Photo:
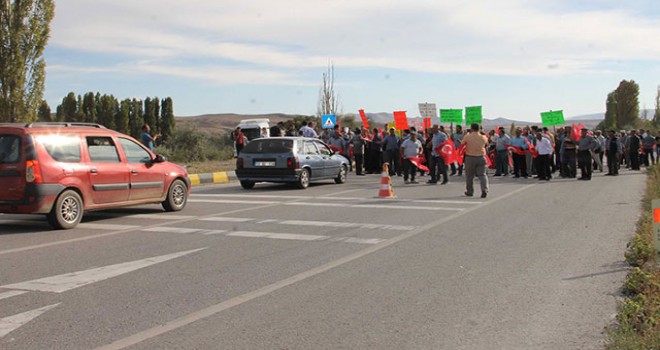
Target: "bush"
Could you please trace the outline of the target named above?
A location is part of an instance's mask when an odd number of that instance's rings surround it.
[[[157,147],[156,151],[174,162],[180,163],[201,162],[211,160],[224,160],[233,158],[233,146],[231,146],[231,141],[227,138],[215,136],[216,137],[210,137],[193,126],[184,126],[175,129],[173,134],[167,142]]]

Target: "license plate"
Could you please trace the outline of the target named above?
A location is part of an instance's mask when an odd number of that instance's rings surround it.
[[[273,167],[275,166],[275,162],[273,161],[255,161],[254,165],[257,167]]]

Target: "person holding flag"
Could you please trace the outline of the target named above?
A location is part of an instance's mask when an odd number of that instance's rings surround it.
[[[461,125],[456,125],[456,131],[451,135],[451,139],[452,139],[454,143],[455,149],[458,149],[464,136],[464,133]],[[463,164],[460,164],[452,162],[451,165],[451,177],[457,174],[458,171],[458,176],[462,176],[463,170]]]
[[[526,154],[530,152],[528,152],[528,143],[522,135],[522,128],[516,128],[515,133],[516,136],[512,138],[509,144],[512,151],[512,155],[514,168],[514,178],[518,178],[521,176],[526,179],[528,178],[527,168],[526,163]]]
[[[578,162],[581,172],[581,177],[577,180],[584,180],[588,181],[591,180],[592,173],[593,169],[591,162],[592,162],[592,153],[598,146],[597,141],[590,135],[588,135],[588,129],[583,127],[581,130],[581,134],[580,138],[578,142]]]
[[[486,175],[486,160],[485,158],[488,145],[488,139],[485,134],[480,132],[479,124],[473,123],[470,127],[470,132],[462,139],[461,146],[465,145],[465,161],[464,165],[466,174],[466,191],[464,194],[469,197],[472,197],[474,192],[473,182],[475,175],[479,178],[481,189],[481,198],[486,198],[489,189],[488,184],[488,179]]]
[[[448,138],[445,132],[439,129],[438,125],[434,125],[431,130],[432,136],[432,143],[431,156],[429,162],[431,179],[426,183],[432,184],[436,184],[438,181],[441,174],[443,179],[441,184],[448,184],[448,179],[447,162],[443,159],[438,151],[447,141],[452,142]]]
[[[401,150],[403,158],[403,175],[405,184],[415,184],[419,183],[415,180],[416,170],[416,165],[412,163],[411,159],[416,157],[419,161],[419,157],[423,150],[423,147],[421,143],[417,138],[417,134],[413,132],[409,134],[409,138],[401,144]],[[407,180],[410,176],[410,181]]]

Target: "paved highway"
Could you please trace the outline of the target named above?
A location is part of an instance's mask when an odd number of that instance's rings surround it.
[[[487,199],[464,197],[463,177],[451,177],[449,185],[403,185],[402,178],[393,178],[396,199],[376,199],[381,176],[349,177],[347,184],[318,183],[303,191],[276,184],[259,184],[248,192],[235,183],[194,188],[186,210],[167,214],[157,205],[87,213],[82,225],[71,231],[52,231],[41,216],[0,215],[0,349],[600,349],[605,338],[604,326],[612,322],[627,268],[622,256],[638,216],[645,175],[624,170],[620,177],[605,177],[597,172],[591,182],[558,179],[551,182],[491,177],[491,190]]]

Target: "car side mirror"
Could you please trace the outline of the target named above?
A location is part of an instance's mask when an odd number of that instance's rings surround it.
[[[159,154],[157,154],[153,161],[155,163],[161,163],[166,161],[167,160],[166,157],[163,156]]]

